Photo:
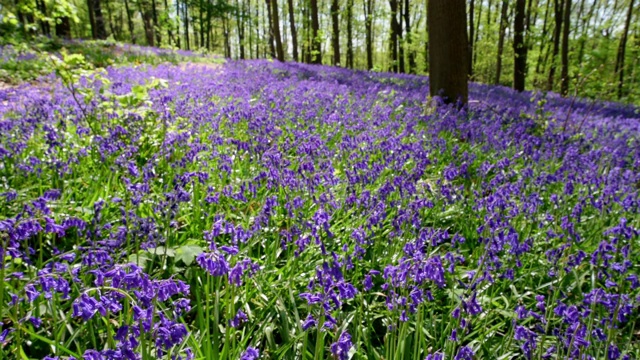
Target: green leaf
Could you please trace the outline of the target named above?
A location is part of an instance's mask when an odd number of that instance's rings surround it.
[[[204,249],[199,246],[195,245],[185,245],[176,249],[176,253],[175,260],[177,261],[181,261],[188,266],[192,264],[196,257],[200,254],[204,252]]]

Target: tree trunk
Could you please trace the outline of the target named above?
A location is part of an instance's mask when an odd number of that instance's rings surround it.
[[[404,13],[406,39],[407,49],[408,63],[408,67],[407,72],[412,73],[416,73],[415,53],[413,49],[413,42],[411,30],[410,13],[410,4],[409,0],[405,0]]]
[[[390,29],[389,50],[391,58],[390,71],[395,72],[395,73],[399,72],[398,53],[398,25],[397,16],[398,0],[389,0],[390,9],[391,13],[390,20]]]
[[[340,58],[339,25],[339,12],[340,10],[338,0],[332,0],[330,9],[332,22],[332,36],[331,40],[333,53],[332,65],[336,66],[340,66]]]
[[[353,40],[353,5],[354,0],[347,0],[347,55],[346,53],[347,58],[346,60],[348,68],[353,69],[354,67],[354,63]]]
[[[464,0],[429,0],[427,14],[429,44],[430,90],[431,96],[441,95],[446,102],[452,102],[459,100],[462,104],[466,104],[468,100],[468,88],[467,77],[468,53],[466,17]]]
[[[617,57],[615,67],[615,73],[618,78],[617,91],[618,99],[621,99],[623,96],[624,65],[626,46],[628,35],[631,19],[633,15],[633,10],[634,0],[630,0],[629,6],[626,19],[625,24],[624,30],[621,37],[617,53]]]
[[[504,41],[506,29],[508,21],[507,17],[508,15],[508,0],[503,0],[501,10],[499,30],[498,48],[496,68],[495,84],[500,84],[500,80],[502,67],[502,58],[504,46]]]
[[[405,73],[405,48],[403,38],[403,27],[402,23],[403,4],[402,0],[398,1],[398,14],[400,18],[396,17],[397,34],[398,46],[398,53],[399,73]]]
[[[272,10],[271,1],[275,1],[273,0],[265,0],[266,2],[267,14],[268,19],[269,39],[269,45],[270,55],[273,59],[277,57],[276,53],[276,49],[274,43],[275,39],[274,38],[274,26],[273,21]]]
[[[240,59],[245,59],[245,47],[244,43],[245,29],[245,10],[244,1],[236,0],[236,20],[238,40],[239,56]]]
[[[298,45],[296,28],[295,21],[293,2],[293,0],[288,0],[288,11],[290,27],[291,34],[292,40],[292,50],[293,59],[296,63],[299,61],[298,54]]]
[[[273,19],[272,23],[273,29],[273,34],[275,39],[276,51],[277,59],[282,62],[284,62],[284,52],[281,34],[280,29],[279,17],[278,6],[277,0],[270,0],[271,7],[271,15]]]
[[[154,46],[155,42],[154,37],[154,30],[152,20],[152,15],[148,5],[150,5],[145,1],[143,4],[141,0],[138,0],[137,3],[140,14],[142,18],[145,34],[147,45]]]
[[[470,79],[473,75],[473,67],[474,45],[475,38],[474,29],[474,10],[475,0],[470,0],[468,17],[469,17],[469,56],[468,73]]]
[[[372,26],[373,0],[363,0],[365,16],[365,40],[366,44],[367,64],[367,69],[372,71],[373,67],[373,61]]]
[[[547,91],[552,91],[553,89],[555,72],[556,68],[556,58],[559,51],[562,29],[562,22],[563,18],[562,14],[563,10],[563,4],[562,0],[554,0],[555,20],[555,25],[553,45],[553,50],[551,58],[551,66],[549,72],[547,87]]]
[[[151,0],[152,13],[153,25],[153,31],[155,35],[155,45],[160,47],[161,43],[161,32],[159,28],[158,18],[157,13],[156,4],[156,0]]]
[[[536,68],[536,74],[542,74],[544,69],[542,65],[543,65],[543,59],[544,59],[543,55],[545,44],[544,38],[540,42],[540,44]],[[543,35],[547,33],[548,16],[551,2],[550,0],[547,0],[543,23],[542,33]],[[546,65],[546,58],[544,63]]]
[[[312,44],[311,48],[312,52],[311,56],[313,64],[322,64],[321,47],[321,40],[319,36],[319,28],[318,7],[317,0],[310,0],[311,24],[312,32],[311,36],[312,36],[311,42]]]
[[[569,75],[568,71],[569,65],[568,59],[569,45],[570,21],[571,7],[571,0],[565,0],[564,18],[563,25],[562,43],[561,64],[561,96],[568,96],[569,86]]]
[[[134,44],[136,44],[135,30],[133,21],[131,15],[131,11],[129,7],[129,3],[128,0],[124,0],[125,7],[125,11],[127,16],[127,21],[131,42]]]
[[[55,28],[56,36],[60,38],[66,39],[70,39],[71,37],[71,25],[69,17],[66,17],[66,16],[59,19],[59,23],[56,24]]]
[[[185,4],[184,9],[184,28],[185,46],[186,50],[190,50],[189,28],[189,21],[188,8],[187,4]]]
[[[482,14],[483,6],[480,6],[478,12],[477,21],[475,26],[474,37],[472,40],[470,37],[469,41],[473,41],[473,46],[472,44],[471,48],[474,48],[477,43],[479,39],[479,35],[480,25],[482,17]],[[470,74],[473,74],[473,67],[475,66],[477,58],[477,52],[472,52],[474,53],[470,53],[471,65],[472,63],[471,67]]]
[[[514,50],[514,77],[513,88],[517,91],[523,91],[525,87],[527,47],[524,41],[525,29],[525,21],[526,17],[525,10],[526,0],[517,0],[516,2],[514,22],[514,40],[513,44]]]

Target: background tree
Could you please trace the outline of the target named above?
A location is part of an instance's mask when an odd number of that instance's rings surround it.
[[[430,92],[431,96],[441,95],[448,102],[459,100],[465,105],[468,100],[468,85],[467,80],[468,52],[466,18],[464,0],[428,0],[427,18],[429,37]]]

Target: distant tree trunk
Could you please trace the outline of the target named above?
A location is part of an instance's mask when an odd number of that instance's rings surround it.
[[[577,63],[581,65],[584,54],[584,49],[586,41],[588,25],[590,21],[593,17],[597,3],[598,2],[594,1],[589,11],[589,15],[583,18],[583,24],[582,35],[579,44],[578,56]]]
[[[296,28],[295,21],[293,2],[293,0],[288,0],[288,11],[292,43],[293,60],[297,62],[299,61],[298,54],[298,45]]]
[[[338,0],[332,0],[330,9],[332,22],[332,37],[331,39],[333,55],[332,61],[332,65],[336,66],[340,66],[340,47],[339,22],[339,12],[340,10]]]
[[[36,4],[37,10],[43,15],[41,16],[47,17],[48,15],[46,4],[43,0],[36,0]],[[39,21],[41,30],[43,35],[48,36],[50,35],[50,26],[48,22],[43,19],[42,19],[40,20]]]
[[[311,24],[312,32],[311,36],[312,36],[311,42],[312,44],[311,48],[312,52],[312,63],[317,64],[322,64],[321,47],[321,40],[319,36],[319,28],[318,7],[317,0],[310,0]]]
[[[153,25],[153,31],[155,35],[156,46],[160,46],[161,44],[161,32],[159,28],[158,18],[157,13],[156,4],[156,0],[151,0],[152,13]]]
[[[301,53],[302,61],[306,63],[311,63],[311,57],[310,52],[311,54],[310,23],[310,18],[308,2],[307,0],[303,0],[304,7],[302,7],[303,29],[302,35],[303,39],[303,44],[301,49]]]
[[[176,30],[177,48],[182,49],[181,45],[180,26],[180,8],[179,4],[180,4],[179,0],[175,0],[176,8]]]
[[[152,21],[152,13],[149,8],[148,3],[144,3],[140,0],[137,1],[139,11],[142,18],[145,34],[147,45],[152,46],[156,45],[155,44],[154,29]],[[186,12],[186,5],[185,10]]]
[[[95,39],[106,39],[107,35],[104,20],[102,14],[101,5],[100,0],[87,0],[89,14],[92,32],[92,37]]]
[[[238,38],[239,58],[241,59],[245,59],[245,46],[244,42],[245,32],[245,5],[244,1],[236,0],[236,21]]]
[[[285,60],[284,56],[284,52],[281,34],[280,31],[279,15],[278,6],[277,0],[269,0],[272,7],[271,11],[271,15],[273,19],[272,23],[273,29],[273,34],[275,39],[276,51],[277,59],[282,62]]]
[[[470,79],[473,75],[473,69],[474,47],[475,36],[474,31],[474,10],[475,0],[470,0],[468,17],[469,17],[469,56],[468,73]]]
[[[399,72],[398,51],[398,23],[397,19],[398,1],[396,0],[389,0],[390,9],[391,13],[390,20],[390,29],[389,50],[391,59],[390,70],[395,73]]]
[[[514,40],[513,44],[514,50],[514,77],[513,88],[518,91],[523,91],[525,87],[527,47],[524,40],[525,30],[525,10],[526,0],[517,0],[516,2],[514,22]]]
[[[465,7],[465,0],[429,0],[427,14],[429,43],[430,91],[431,96],[442,95],[445,102],[453,102],[460,100],[462,104],[466,104],[468,100],[468,85],[467,81],[468,71],[466,67],[468,63],[468,46]]]
[[[207,32],[206,30],[205,32],[205,11],[207,14],[207,19],[209,14],[208,8],[206,11],[205,9],[204,2],[203,0],[199,0],[198,5],[199,10],[198,13],[198,21],[200,29],[198,39],[199,37],[199,45],[202,49],[205,45],[205,36]],[[209,7],[207,3],[207,8]]]
[[[545,41],[541,40],[540,43],[537,62],[536,67],[536,74],[542,74],[544,69],[542,64],[546,64],[546,60],[543,55],[544,50],[545,46]],[[546,6],[543,23],[542,33],[543,35],[547,33],[548,18],[551,0],[548,0]],[[544,58],[544,63],[542,62]]]
[[[496,68],[495,84],[500,84],[500,80],[502,67],[502,58],[504,46],[504,41],[506,29],[508,21],[507,17],[508,15],[508,0],[503,0],[501,10],[499,30],[498,48]]]
[[[184,6],[184,12],[183,10],[184,16],[184,28],[185,46],[186,50],[190,50],[189,28],[189,22],[188,7],[185,3]]]
[[[568,57],[569,47],[570,20],[571,8],[571,0],[565,0],[564,18],[563,27],[562,42],[561,65],[561,96],[568,96],[569,86],[569,75],[568,71],[569,65]]]
[[[563,10],[563,4],[562,0],[554,0],[555,22],[554,36],[553,45],[553,50],[551,58],[551,66],[549,71],[549,75],[547,85],[547,91],[552,91],[553,89],[555,72],[556,68],[556,58],[559,51],[562,31],[562,22],[563,18],[562,14]]]
[[[405,45],[403,39],[403,23],[402,19],[403,9],[403,4],[402,0],[398,1],[398,12],[399,20],[396,15],[397,36],[398,48],[398,65],[400,73],[405,73]]]
[[[109,27],[110,32],[117,40],[117,33],[114,26],[113,15],[113,13],[110,4],[108,0],[105,0],[105,5],[107,12],[107,23]]]
[[[125,7],[125,11],[127,16],[127,23],[131,41],[134,45],[136,43],[135,30],[133,21],[131,15],[131,11],[129,7],[129,4],[128,0],[124,0]]]
[[[617,91],[618,99],[621,99],[623,97],[624,65],[626,46],[630,24],[633,13],[634,0],[630,0],[629,6],[626,19],[625,24],[624,30],[621,37],[617,53],[617,57],[615,67],[615,73],[618,78]]]
[[[274,27],[272,14],[272,10],[271,1],[275,1],[273,0],[266,0],[267,15],[268,19],[269,39],[269,44],[270,56],[273,58],[277,58],[276,51],[274,35]]]
[[[56,24],[55,28],[56,36],[62,38],[66,39],[70,39],[71,37],[71,25],[69,17],[66,17],[66,16],[59,19],[59,23]]]
[[[411,32],[410,11],[410,4],[409,0],[405,0],[404,13],[405,26],[408,62],[408,67],[407,72],[412,73],[416,73],[415,53],[413,49],[413,36]]]
[[[363,0],[365,16],[365,40],[366,44],[367,64],[367,69],[372,71],[373,67],[373,51],[372,26],[373,0]]]
[[[346,56],[347,68],[354,69],[354,63],[353,40],[353,5],[354,0],[347,0],[347,52]]]
[[[424,71],[425,73],[429,73],[429,38],[428,36],[429,32],[428,11],[428,4],[429,0],[425,0],[425,9],[427,13],[427,19],[425,22],[426,27],[425,30],[426,38],[424,44],[424,57],[425,59],[424,64]]]

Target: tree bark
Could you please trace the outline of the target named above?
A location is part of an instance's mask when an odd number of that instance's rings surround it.
[[[332,36],[331,40],[333,53],[332,61],[332,65],[336,66],[340,66],[340,53],[339,20],[339,12],[340,10],[338,0],[332,0],[330,9],[332,22]]]
[[[346,60],[348,68],[353,69],[354,67],[354,63],[353,40],[353,6],[354,0],[347,0],[347,49]]]
[[[271,7],[271,15],[273,19],[272,23],[273,29],[273,34],[275,39],[276,51],[277,59],[283,63],[285,59],[284,56],[284,52],[281,34],[280,29],[279,17],[278,6],[277,0],[270,0]]]
[[[618,99],[621,99],[623,97],[624,75],[624,65],[626,46],[630,24],[633,13],[634,0],[630,0],[629,6],[626,19],[625,24],[624,30],[620,41],[617,53],[617,57],[615,67],[615,73],[618,78],[617,91]]]
[[[366,44],[367,64],[367,69],[372,71],[373,67],[373,61],[372,26],[373,0],[363,0],[365,16],[365,40]]]
[[[505,31],[507,26],[508,20],[507,18],[508,14],[508,0],[503,0],[501,10],[499,30],[498,48],[496,68],[495,84],[500,84],[500,80],[502,67],[502,58],[504,46]]]
[[[292,52],[294,62],[299,62],[298,53],[298,47],[297,34],[295,22],[295,17],[293,4],[293,0],[288,0],[288,11],[290,27],[291,34],[292,40]]]
[[[446,102],[454,102],[458,99],[462,105],[468,102],[468,88],[467,77],[468,53],[466,17],[464,0],[429,0],[427,14],[429,44],[430,90],[431,96],[441,95]]]
[[[553,89],[556,66],[556,58],[559,51],[562,29],[562,25],[563,15],[562,17],[563,7],[564,3],[560,0],[554,0],[555,22],[554,36],[553,45],[553,51],[551,57],[551,66],[549,72],[547,87],[547,91],[552,91]]]
[[[410,0],[405,0],[404,13],[404,18],[405,22],[407,51],[408,63],[408,67],[407,72],[412,73],[416,73],[415,53],[413,49],[413,42],[411,30],[410,11]]]
[[[517,0],[516,2],[514,22],[514,40],[513,44],[514,50],[514,77],[513,88],[517,91],[523,91],[525,87],[526,69],[527,48],[524,40],[525,30],[525,21],[526,17],[525,10],[526,0]]]
[[[159,26],[157,13],[156,4],[156,0],[151,0],[152,11],[153,27],[153,31],[155,35],[156,46],[160,46],[161,44],[161,31],[159,31]]]
[[[474,16],[475,0],[470,0],[468,17],[469,17],[469,56],[468,73],[470,79],[473,75],[473,67],[474,45],[475,38],[474,29]]]
[[[569,64],[568,60],[569,44],[570,23],[571,5],[571,0],[565,0],[564,18],[563,25],[562,43],[561,64],[561,96],[568,96],[569,86],[569,77],[568,70]]]
[[[269,45],[270,55],[273,59],[277,57],[276,53],[274,34],[274,27],[273,23],[272,10],[271,1],[275,1],[273,0],[264,0],[266,1],[267,13],[268,20],[269,38]]]
[[[125,7],[125,11],[127,16],[127,21],[131,42],[134,44],[136,44],[135,30],[133,21],[131,15],[131,11],[129,7],[129,3],[128,0],[124,0]]]
[[[396,73],[399,72],[398,49],[398,23],[397,19],[398,1],[396,0],[389,0],[390,9],[391,13],[390,22],[390,28],[389,49],[391,61],[390,68],[389,70]]]
[[[318,7],[317,0],[310,0],[311,24],[312,32],[311,36],[312,36],[311,42],[312,44],[311,48],[312,52],[311,56],[312,58],[312,63],[317,64],[322,64],[321,47],[321,40],[319,37],[319,28]]]

